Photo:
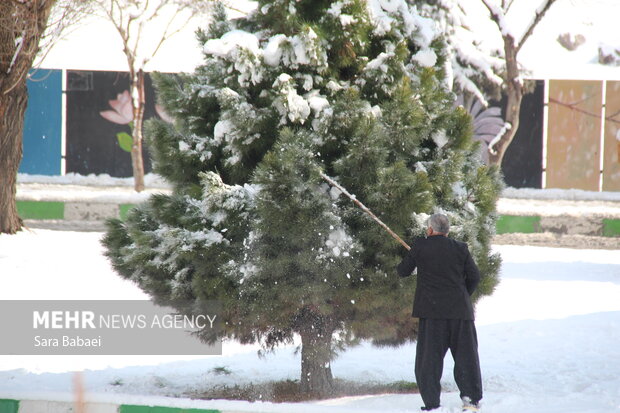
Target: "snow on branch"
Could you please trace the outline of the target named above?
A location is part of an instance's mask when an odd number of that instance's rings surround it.
[[[454,70],[454,79],[461,87],[465,91],[470,93],[476,97],[480,101],[481,101],[484,106],[488,106],[488,102],[483,94],[474,82],[461,70]]]
[[[496,155],[498,153],[497,152],[494,147],[502,138],[508,130],[512,129],[512,124],[509,122],[505,122],[504,126],[503,127],[491,142],[489,143],[488,150],[492,155]]]
[[[514,41],[515,37],[508,23],[504,9],[503,9],[492,2],[492,0],[482,0],[482,3],[486,6],[490,13],[492,19],[497,25],[501,33],[504,38],[511,37]],[[546,0],[551,1],[553,0]]]
[[[24,40],[24,33],[21,34],[23,35],[21,35],[15,39],[15,51],[12,58],[6,73],[9,75],[13,67],[22,48]]]
[[[536,10],[535,14],[531,21],[527,27],[525,32],[522,37],[519,41],[516,47],[517,54],[521,48],[530,36],[537,25],[542,19],[551,6],[556,0],[543,0],[542,2]]]

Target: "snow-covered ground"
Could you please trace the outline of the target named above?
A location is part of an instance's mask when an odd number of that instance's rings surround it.
[[[484,413],[556,413],[620,413],[620,253],[607,250],[584,250],[515,246],[495,246],[504,259],[500,284],[493,296],[484,298],[476,307],[485,392]],[[256,356],[256,347],[225,342],[222,356],[0,356],[0,397],[60,400],[71,400],[73,371],[83,371],[88,400],[99,401],[164,404],[184,407],[225,408],[240,411],[287,412],[415,412],[422,403],[419,395],[388,395],[344,398],[300,404],[280,404],[225,401],[198,401],[185,398],[171,399],[162,396],[183,396],[192,391],[213,386],[298,378],[299,359],[292,347],[285,347],[262,359]],[[137,287],[116,275],[103,255],[99,240],[103,234],[37,230],[12,235],[0,235],[0,299],[146,299]],[[414,345],[379,349],[365,344],[342,353],[332,366],[335,377],[360,381],[392,382],[399,380],[413,380]],[[453,366],[448,355],[444,371],[444,412],[459,412],[459,402],[451,371]],[[217,367],[225,367],[231,374],[217,374]]]

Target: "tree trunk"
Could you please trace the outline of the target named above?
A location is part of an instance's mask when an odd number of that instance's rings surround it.
[[[300,388],[301,392],[319,398],[323,398],[332,394],[333,388],[333,378],[330,365],[332,349],[331,347],[332,331],[327,332],[313,331],[309,330],[301,334],[302,343],[301,358],[301,373]]]
[[[519,127],[519,120],[521,103],[523,95],[523,86],[520,78],[517,57],[518,51],[512,36],[506,35],[504,38],[504,47],[506,63],[506,75],[505,84],[507,97],[506,114],[506,122],[511,125],[510,129],[505,130],[504,134],[498,142],[491,148],[489,148],[489,164],[494,165],[501,166],[504,155],[508,147],[512,141]]]
[[[23,84],[14,88],[7,94],[0,93],[0,233],[13,234],[20,230],[23,224],[17,213],[16,202],[16,185],[17,173],[22,157],[22,142],[24,118],[28,97],[24,78]]]
[[[55,0],[39,0],[26,2],[1,0],[0,5],[0,232],[13,234],[21,229],[22,222],[17,213],[16,204],[16,183],[17,173],[22,157],[23,124],[28,98],[27,77],[39,48],[39,42],[44,31]]]
[[[134,180],[134,187],[137,192],[141,192],[145,189],[144,180],[144,168],[142,142],[143,142],[143,129],[145,105],[145,100],[144,73],[141,69],[134,75],[132,75],[131,84],[131,92],[134,112],[133,129],[133,141],[131,155]]]

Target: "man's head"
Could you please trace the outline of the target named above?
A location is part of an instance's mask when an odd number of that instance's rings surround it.
[[[445,215],[441,214],[433,214],[428,220],[428,224],[427,235],[431,236],[432,235],[447,235],[449,231],[450,227],[449,220]]]

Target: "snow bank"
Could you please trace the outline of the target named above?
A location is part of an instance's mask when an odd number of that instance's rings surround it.
[[[593,200],[616,201],[620,201],[620,192],[609,192],[603,191],[599,192],[576,189],[555,189],[551,188],[545,189],[523,188],[506,188],[502,193],[502,197],[506,198],[523,199],[569,200]]]
[[[107,174],[96,174],[82,175],[74,173],[68,173],[64,175],[35,175],[19,173],[17,179],[18,184],[23,183],[56,184],[65,184],[91,186],[134,186],[134,181],[133,177],[123,178],[112,177]],[[145,174],[144,180],[146,188],[169,188],[170,184],[165,179],[158,175],[153,173]]]
[[[159,193],[171,193],[170,189],[163,188],[159,189],[147,189],[139,193],[129,186],[110,187],[94,186],[81,186],[69,184],[56,185],[52,184],[18,184],[17,195],[17,201],[39,201],[62,202],[96,203],[119,204],[138,204],[146,201],[152,194]]]

